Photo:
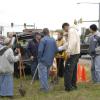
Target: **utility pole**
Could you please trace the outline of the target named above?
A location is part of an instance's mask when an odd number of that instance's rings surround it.
[[[82,21],[85,22],[98,22],[98,29],[100,32],[100,3],[96,3],[88,2],[80,2],[76,4],[98,4],[99,6],[99,14],[98,12],[99,16],[99,19],[96,21]]]

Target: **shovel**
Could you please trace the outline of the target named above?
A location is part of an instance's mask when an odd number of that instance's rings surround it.
[[[21,96],[25,96],[26,92],[24,86],[23,85],[23,81],[21,80],[25,79],[25,74],[24,67],[22,59],[19,61],[19,65],[20,77],[20,81],[19,92]]]
[[[20,81],[19,92],[21,96],[25,96],[26,92],[24,86],[23,85],[23,81],[22,83],[23,77],[25,80],[25,74],[23,61],[21,56],[21,58],[19,62],[19,67],[20,77]],[[21,54],[20,48],[18,48],[18,52]],[[19,43],[17,35],[16,34],[17,42],[18,43]]]
[[[37,73],[39,64],[38,64],[34,74],[30,84],[32,85],[34,81],[35,77]]]

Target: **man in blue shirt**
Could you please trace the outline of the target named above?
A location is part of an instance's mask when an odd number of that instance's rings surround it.
[[[49,32],[50,33],[48,28],[44,28],[43,31],[44,36],[40,42],[38,50],[38,62],[39,62],[38,66],[39,78],[41,85],[41,90],[45,92],[48,92],[49,90],[48,80],[48,76],[49,70],[53,63],[54,57],[56,53],[58,50],[56,43],[56,41],[52,38],[49,36]]]

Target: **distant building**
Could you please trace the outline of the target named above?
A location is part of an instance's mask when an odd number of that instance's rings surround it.
[[[42,31],[42,29],[24,29],[23,32],[25,33],[32,34],[33,32],[37,32],[41,33]]]

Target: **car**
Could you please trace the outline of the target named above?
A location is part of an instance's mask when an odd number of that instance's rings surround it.
[[[80,48],[80,58],[82,55],[86,55],[89,54],[89,37],[92,35],[87,35],[83,41],[81,41]]]
[[[89,44],[81,44],[81,48],[80,46],[81,50],[80,55],[83,56],[81,55],[85,55],[89,54]]]

